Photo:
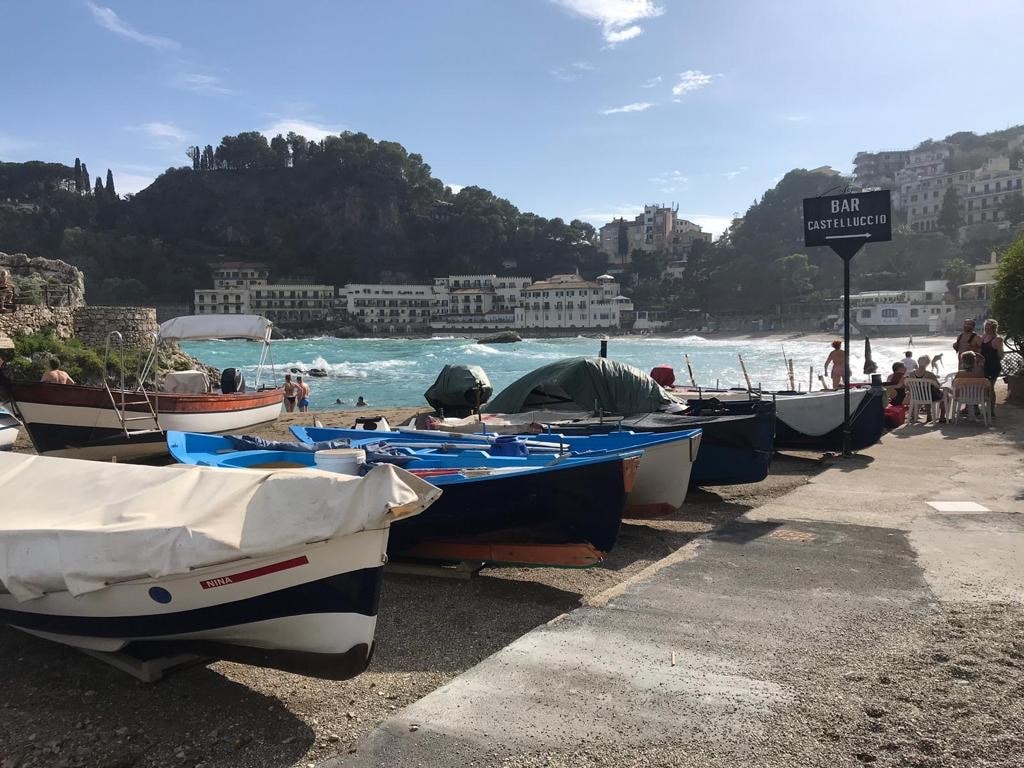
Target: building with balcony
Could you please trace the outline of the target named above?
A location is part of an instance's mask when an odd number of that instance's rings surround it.
[[[620,328],[623,313],[633,311],[633,301],[619,293],[619,285],[611,275],[602,275],[592,282],[583,280],[578,274],[568,275],[556,275],[546,280],[533,283],[523,290],[520,305],[515,311],[515,327],[525,329],[585,329]]]
[[[851,320],[868,334],[904,334],[945,332],[955,326],[954,305],[946,301],[947,283],[943,280],[927,280],[922,290],[877,291],[850,295]]]
[[[196,314],[260,314],[279,324],[320,322],[332,318],[335,306],[335,287],[304,279],[285,279],[276,284],[269,284],[269,270],[265,265],[245,262],[223,262],[212,269],[214,288],[194,290],[194,305]]]
[[[504,329],[512,327],[515,321],[515,309],[519,304],[522,289],[532,283],[531,277],[484,275],[456,275],[434,278],[434,286],[439,295],[446,295],[448,299],[446,311],[439,311],[431,323],[431,329],[438,330]]]
[[[350,318],[378,332],[422,331],[429,328],[432,320],[439,314],[447,314],[449,298],[446,290],[439,290],[434,284],[348,284],[340,291],[345,308]]]
[[[712,241],[712,234],[703,232],[701,227],[693,222],[679,217],[677,207],[666,207],[658,205],[647,205],[642,213],[631,220],[618,218],[602,226],[599,231],[599,249],[607,255],[609,266],[621,268],[631,262],[631,254],[636,250],[648,252],[661,251],[674,260],[685,260],[693,243],[697,240]]]

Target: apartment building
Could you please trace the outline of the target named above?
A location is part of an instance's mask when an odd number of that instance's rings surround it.
[[[269,270],[265,265],[245,262],[223,262],[212,269],[214,289],[195,289],[194,294],[195,313],[200,314],[260,314],[279,324],[316,322],[328,319],[334,313],[335,299],[335,287],[304,279],[283,280],[276,284],[269,284]]]
[[[434,284],[348,284],[340,291],[348,317],[377,331],[386,332],[399,332],[403,330],[422,330],[430,327],[431,320],[438,314],[447,314],[449,305],[448,291],[440,291]]]
[[[850,295],[851,319],[866,332],[875,333],[883,332],[918,333],[947,331],[955,325],[954,304],[946,302],[947,282],[943,280],[930,280],[925,283],[923,290],[877,291]]]
[[[699,239],[711,242],[712,234],[703,232],[699,225],[678,216],[678,207],[666,207],[658,205],[647,205],[642,213],[630,221],[620,217],[602,226],[599,231],[599,247],[608,257],[610,265],[620,267],[630,264],[632,251],[639,250],[648,252],[659,251],[667,253],[673,259],[684,261],[693,242]]]
[[[617,328],[621,325],[623,312],[633,311],[633,301],[619,293],[619,285],[611,275],[600,275],[594,282],[582,280],[579,275],[555,275],[546,280],[533,283],[522,291],[521,304],[515,311],[515,324],[517,328],[572,329]]]
[[[448,297],[447,311],[439,312],[430,324],[433,330],[460,330],[469,328],[490,329],[511,328],[515,321],[515,309],[519,304],[522,289],[533,283],[531,277],[462,274],[435,278],[434,285],[437,293]]]
[[[1024,167],[1011,168],[1009,157],[997,157],[989,160],[982,168],[975,172],[969,183],[965,184],[960,194],[963,218],[965,224],[1003,221],[1003,214],[999,209],[1008,194],[1024,194]]]

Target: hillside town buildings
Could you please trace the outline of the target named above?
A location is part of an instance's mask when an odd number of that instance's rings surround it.
[[[280,324],[305,324],[347,318],[376,332],[387,333],[439,331],[496,330],[515,328],[556,329],[613,329],[621,327],[624,319],[632,319],[633,301],[621,295],[618,282],[609,274],[590,282],[577,275],[556,275],[538,283],[528,276],[499,276],[492,274],[466,274],[435,278],[431,283],[350,283],[341,288],[294,280],[269,281],[269,271],[265,265],[240,262],[224,262],[213,269],[214,287],[194,290],[196,314],[261,314]]]
[[[957,191],[959,212],[963,227],[981,224],[1008,225],[1001,207],[1007,195],[1024,192],[1024,159],[1011,163],[1009,154],[989,157],[979,169],[965,169],[956,163],[952,145],[941,142],[929,142],[913,150],[898,150],[873,153],[861,152],[854,159],[854,177],[863,188],[889,188],[893,190],[893,209],[905,215],[908,226],[915,232],[933,232],[939,229],[939,216],[947,190],[954,187]],[[1021,146],[1024,138],[1007,143]]]
[[[620,269],[632,262],[632,253],[637,250],[647,252],[663,252],[675,261],[685,261],[693,242],[700,240],[711,242],[712,234],[703,232],[699,225],[678,216],[678,206],[666,207],[658,205],[646,205],[642,213],[630,220],[623,218],[614,219],[600,227],[598,248],[607,255],[609,267]]]

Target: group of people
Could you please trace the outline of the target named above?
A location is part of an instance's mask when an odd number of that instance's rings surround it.
[[[994,416],[994,385],[1001,371],[1005,343],[999,333],[998,322],[993,319],[986,320],[982,335],[976,333],[976,323],[972,318],[964,321],[963,330],[954,343],[953,348],[958,354],[958,366],[950,387],[955,387],[957,381],[973,380],[986,382],[989,389],[988,406]],[[893,364],[892,373],[884,383],[891,396],[890,401],[891,405],[902,405],[907,395],[906,378],[924,379],[930,382],[932,402],[939,405],[939,424],[946,421],[946,394],[952,390],[943,388],[933,368],[933,358],[924,354],[915,360],[908,349],[904,359]]]
[[[291,374],[286,374],[284,378],[284,403],[286,411],[290,413],[295,411],[296,407],[298,407],[299,412],[307,412],[309,405],[309,397],[311,390],[310,386],[304,381],[302,376],[297,376],[293,383]]]

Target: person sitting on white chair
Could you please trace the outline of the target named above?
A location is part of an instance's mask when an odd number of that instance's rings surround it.
[[[932,359],[927,355],[921,355],[916,362],[917,366],[915,370],[907,374],[907,379],[922,379],[928,381],[931,385],[931,403],[939,403],[939,418],[936,423],[943,423],[947,422],[946,401],[945,394],[936,374],[928,369]],[[928,419],[933,417],[931,410],[933,406],[929,405]]]
[[[955,401],[958,384],[984,384],[987,394],[989,408],[994,401],[994,388],[991,382],[984,376],[984,372],[979,366],[979,360],[973,351],[967,351],[960,357],[960,369],[953,378],[952,384]],[[960,412],[961,416],[967,414],[967,407],[965,406]],[[979,406],[975,406],[977,415]]]

